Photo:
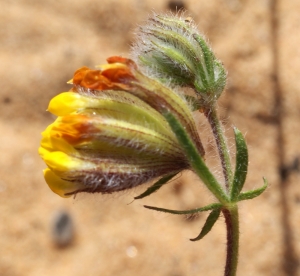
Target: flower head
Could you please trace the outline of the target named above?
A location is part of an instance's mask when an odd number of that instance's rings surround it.
[[[76,71],[72,80],[73,86],[71,91],[62,93],[52,99],[47,110],[59,117],[42,134],[41,146],[39,152],[48,167],[44,172],[45,179],[51,189],[56,193],[64,197],[81,192],[94,192],[109,193],[131,188],[151,180],[157,177],[175,173],[189,168],[189,164],[182,149],[170,127],[162,115],[164,111],[172,111],[184,125],[192,138],[196,143],[202,155],[203,151],[190,110],[182,98],[171,90],[157,82],[141,74],[133,61],[118,57],[108,58],[108,64],[99,66],[99,70],[94,70],[84,67]]]

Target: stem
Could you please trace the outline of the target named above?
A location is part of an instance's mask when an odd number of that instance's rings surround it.
[[[210,171],[206,165],[199,152],[190,138],[183,127],[173,114],[166,111],[163,115],[169,124],[177,138],[179,142],[185,151],[185,152],[190,164],[194,171],[196,173],[206,186],[223,205],[225,205],[230,202],[227,194]]]
[[[222,211],[225,218],[226,227],[227,231],[227,253],[225,270],[224,275],[227,276],[235,276],[237,268],[238,260],[239,238],[239,226],[238,207],[236,203],[232,203],[232,205],[226,206]],[[230,157],[223,130],[220,122],[217,115],[215,103],[208,108],[204,109],[204,113],[208,120],[212,129],[213,135],[214,135],[218,150],[225,180],[225,187],[228,193],[230,192],[232,188],[233,176]]]
[[[232,183],[232,175],[231,162],[229,152],[221,124],[218,118],[216,110],[215,105],[211,105],[210,107],[205,109],[204,113],[208,120],[212,129],[213,135],[214,135],[218,150],[220,158],[224,176],[225,180],[225,185],[227,192],[229,191],[231,183]]]
[[[230,207],[230,208],[222,210],[225,220],[227,231],[227,256],[225,269],[224,276],[235,276],[237,268],[238,260],[239,238],[239,225],[238,210],[238,206],[235,204]]]

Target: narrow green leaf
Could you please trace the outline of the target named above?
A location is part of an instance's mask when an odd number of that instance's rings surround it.
[[[265,191],[268,185],[267,181],[264,177],[263,179],[264,181],[264,185],[260,188],[253,190],[241,193],[240,194],[237,199],[238,201],[247,200],[257,197]]]
[[[209,215],[207,218],[205,223],[200,233],[196,238],[190,239],[192,241],[197,241],[201,239],[207,234],[210,232],[215,223],[218,219],[220,215],[221,209],[222,208],[217,208],[219,209],[214,209]]]
[[[203,207],[189,210],[180,211],[176,210],[172,210],[168,209],[155,207],[151,206],[144,205],[145,208],[161,212],[169,213],[171,214],[184,215],[193,214],[206,211],[217,209],[220,209],[222,206],[222,204],[218,203],[214,203]]]
[[[178,173],[174,173],[176,174],[171,174],[163,177],[157,181],[152,185],[144,192],[138,196],[134,197],[134,199],[141,199],[147,196],[148,196],[156,191],[160,188],[170,180]]]
[[[235,137],[236,145],[236,165],[234,177],[233,181],[230,188],[230,196],[232,201],[236,201],[244,185],[246,178],[248,167],[248,152],[246,143],[244,138],[241,132],[236,128],[234,128]]]
[[[169,124],[177,138],[179,143],[185,151],[186,155],[191,166],[195,172],[208,188],[220,202],[224,204],[230,202],[228,197],[214,176],[210,171],[204,162],[201,156],[198,152],[195,146],[188,135],[184,128],[173,114],[169,112],[166,112],[162,114],[165,118]]]

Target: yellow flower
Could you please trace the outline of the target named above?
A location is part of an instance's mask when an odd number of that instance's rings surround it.
[[[52,99],[47,110],[59,117],[42,133],[42,139],[39,152],[48,167],[44,172],[44,176],[47,183],[54,192],[63,197],[67,197],[80,192],[93,192],[110,193],[131,188],[149,181],[157,177],[164,176],[190,168],[185,155],[170,127],[162,115],[164,111],[172,111],[185,127],[202,155],[203,151],[190,110],[182,98],[171,90],[157,82],[141,74],[137,69],[133,61],[118,57],[108,59],[109,64],[99,66],[100,70],[92,70],[84,67],[76,71],[72,80],[73,86],[71,91],[62,93]]]
[[[44,172],[45,179],[51,189],[56,193],[64,197],[80,192],[94,192],[109,193],[126,189],[139,185],[159,176],[180,171],[188,167],[185,157],[172,132],[163,117],[156,111],[148,105],[134,96],[122,91],[110,91],[102,93],[99,97],[82,95],[72,92],[66,92],[57,96],[50,102],[49,110],[60,117],[42,133],[41,145],[39,152],[48,167]]]

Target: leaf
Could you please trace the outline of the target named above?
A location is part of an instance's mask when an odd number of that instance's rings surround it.
[[[171,174],[163,177],[157,181],[152,185],[144,192],[138,196],[134,197],[135,201],[137,199],[141,199],[145,197],[150,195],[159,189],[170,180],[178,173],[174,173],[176,174]]]
[[[192,241],[197,241],[201,239],[207,234],[210,232],[215,223],[218,219],[220,215],[221,209],[222,208],[217,208],[212,211],[207,218],[205,223],[200,233],[196,238],[190,239]]]
[[[263,179],[264,181],[264,185],[260,188],[253,190],[245,192],[240,194],[237,199],[238,201],[247,200],[257,197],[265,191],[268,185],[267,181],[264,177]]]
[[[236,128],[234,128],[235,137],[236,145],[236,165],[234,177],[231,188],[230,196],[232,201],[236,201],[244,185],[246,178],[248,167],[248,152],[246,143],[244,138],[241,132]]]
[[[166,209],[165,208],[161,208],[150,206],[144,205],[145,208],[157,211],[173,214],[183,215],[199,213],[200,212],[212,210],[217,209],[215,208],[220,209],[222,206],[222,204],[218,203],[214,203],[203,207],[189,210],[182,211]]]
[[[220,202],[225,204],[229,202],[229,199],[227,195],[223,190],[221,186],[206,165],[204,161],[191,140],[189,136],[181,124],[173,114],[169,112],[165,112],[163,115],[169,124],[173,131],[176,136],[179,143],[185,151],[187,157],[190,164],[194,171],[204,183],[206,186],[214,195]]]

